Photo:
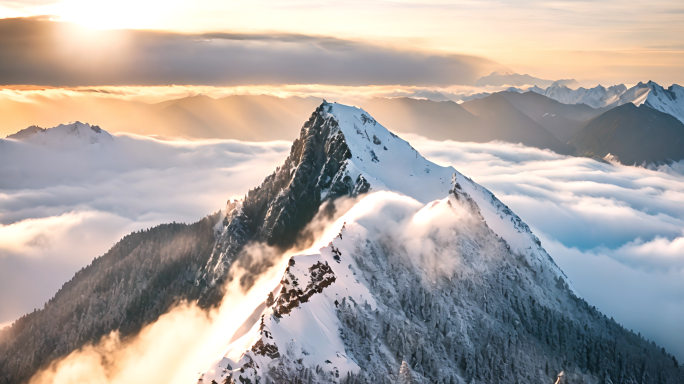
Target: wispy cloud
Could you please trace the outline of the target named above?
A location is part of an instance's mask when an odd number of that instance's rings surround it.
[[[550,152],[511,144],[436,142],[406,135],[416,149],[432,161],[451,165],[491,190],[527,223],[541,239],[543,245],[588,301],[626,326],[656,341],[679,356],[684,356],[684,338],[679,325],[684,321],[684,218],[684,178],[681,163],[654,170],[597,162],[591,159],[567,157]],[[2,306],[2,322],[42,304],[75,271],[106,250],[126,232],[169,221],[193,221],[222,207],[227,198],[240,197],[247,189],[256,185],[279,164],[289,151],[289,143],[282,142],[254,144],[231,141],[165,142],[138,137],[116,136],[127,152],[75,153],[68,154],[40,153],[24,148],[17,154],[3,148],[0,152],[1,163],[13,165],[1,167],[0,236],[4,239],[0,248],[0,295],[18,299]]]

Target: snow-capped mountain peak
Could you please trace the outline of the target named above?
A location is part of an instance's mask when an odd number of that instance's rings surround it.
[[[621,96],[618,105],[622,105],[629,102],[633,103],[638,106],[644,105],[662,112],[673,116],[684,123],[684,87],[674,84],[667,89],[652,81],[645,83],[640,82],[635,86],[631,88]]]
[[[623,84],[607,87],[600,85],[587,89],[581,87],[575,90],[571,89],[564,85],[555,84],[545,89],[532,86],[529,90],[566,104],[585,104],[595,108],[612,107],[632,103],[638,106],[644,105],[673,116],[684,123],[684,87],[674,84],[667,89],[652,81],[646,83],[640,82],[629,89]]]
[[[318,382],[339,382],[354,375],[374,378],[389,367],[403,363],[394,356],[398,347],[414,367],[426,358],[413,358],[401,343],[385,347],[376,340],[386,322],[398,322],[409,329],[430,319],[432,329],[447,321],[447,316],[418,320],[397,309],[397,300],[417,283],[429,290],[447,290],[458,281],[483,279],[498,263],[523,263],[534,275],[534,280],[565,292],[573,292],[567,278],[541,246],[526,224],[490,192],[451,167],[442,167],[423,158],[410,144],[389,131],[362,109],[334,103],[323,103],[304,127],[291,155],[297,157],[298,164],[289,165],[290,159],[268,181],[287,175],[292,178],[277,196],[287,199],[292,187],[307,184],[319,189],[324,200],[340,190],[339,180],[348,180],[348,194],[364,198],[333,224],[322,242],[328,244],[316,252],[291,257],[279,285],[267,288],[271,293],[263,304],[263,309],[249,331],[228,345],[224,353],[211,362],[200,378],[200,383],[255,383],[258,376],[264,382],[289,382],[295,378]],[[226,260],[237,237],[231,233],[244,230],[232,222],[241,222],[242,209],[227,216],[215,247],[220,254],[212,260]],[[307,151],[324,131],[326,165],[318,172],[303,156],[321,156]],[[327,165],[339,159],[335,146],[345,152],[342,163],[334,175],[328,174]],[[563,300],[537,292],[536,300],[555,307]],[[271,212],[287,213],[276,198],[267,209],[266,223]],[[451,367],[438,375],[453,381],[459,376],[458,369]],[[376,318],[382,324],[360,326],[356,316]],[[318,174],[315,185],[302,176],[300,172]],[[408,279],[400,288],[393,279]],[[440,359],[444,352],[434,352],[433,358]],[[363,339],[357,339],[353,332],[363,332]],[[384,375],[391,381],[394,368]],[[300,147],[302,141],[312,143],[310,147]]]
[[[427,203],[440,198],[448,194],[453,169],[441,167],[425,159],[407,142],[392,133],[376,121],[366,112],[361,109],[340,104],[332,103],[327,106],[326,113],[337,122],[339,132],[343,135],[352,155],[346,166],[346,171],[355,180],[360,176],[369,183],[372,191],[386,190],[398,192],[410,196],[423,203]]]
[[[35,126],[29,127],[14,134],[7,137],[9,139],[19,140],[30,144],[39,145],[56,149],[73,149],[85,147],[93,145],[106,145],[114,141],[113,136],[98,126],[78,121],[66,124],[61,124],[52,128],[45,129]]]
[[[556,83],[545,89],[534,86],[528,90],[545,96],[565,104],[585,104],[595,108],[602,108],[617,102],[620,97],[627,89],[623,84],[613,86],[606,88],[600,84],[597,86],[589,89],[581,87],[574,90],[562,84]]]

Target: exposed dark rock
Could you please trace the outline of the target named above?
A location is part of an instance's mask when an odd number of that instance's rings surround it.
[[[323,103],[316,110],[302,128],[300,138],[294,142],[290,154],[283,165],[267,178],[261,186],[249,191],[242,205],[228,214],[225,226],[217,239],[217,245],[209,262],[202,283],[207,285],[206,302],[217,303],[222,294],[220,288],[227,277],[227,270],[238,257],[250,273],[242,277],[243,286],[247,288],[252,284],[253,278],[270,265],[270,260],[253,261],[250,255],[241,252],[248,242],[259,242],[284,250],[306,240],[307,234],[301,232],[318,212],[322,203],[344,196],[355,196],[369,191],[370,185],[365,178],[359,177],[354,182],[345,169],[346,161],[351,155],[343,134],[339,130],[337,122],[327,111],[329,104]],[[375,121],[368,117],[368,121]]]

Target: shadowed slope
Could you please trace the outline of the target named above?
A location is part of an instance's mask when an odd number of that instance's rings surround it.
[[[543,149],[549,149],[562,154],[572,154],[575,150],[559,140],[547,130],[520,111],[502,95],[496,94],[484,98],[471,101],[462,104],[463,108],[482,119],[480,131],[481,141],[499,140],[522,144]]]
[[[604,112],[607,108],[599,109],[595,109],[584,104],[564,104],[539,94],[532,92],[519,93],[513,92],[498,92],[519,110],[524,113],[533,120],[545,128],[561,141],[566,143],[576,135],[581,129],[584,122],[589,119],[595,117]]]
[[[611,110],[587,122],[577,136],[569,142],[578,148],[578,153],[585,156],[602,158],[609,154],[617,156],[621,163],[629,165],[656,163],[684,159],[684,125],[674,117],[646,106],[638,107],[631,103],[627,103]]]

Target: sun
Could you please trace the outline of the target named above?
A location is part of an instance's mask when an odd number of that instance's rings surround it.
[[[63,21],[73,22],[88,28],[97,29],[157,29],[160,23],[182,4],[186,0],[67,0],[44,7],[47,13],[58,16]]]

